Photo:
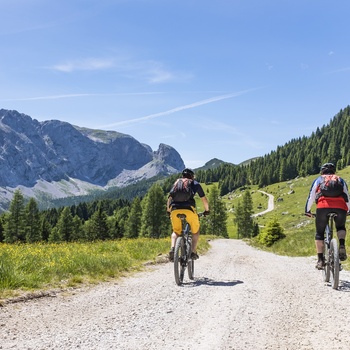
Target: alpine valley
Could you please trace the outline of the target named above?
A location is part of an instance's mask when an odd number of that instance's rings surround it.
[[[160,143],[158,150],[153,151],[150,146],[140,143],[131,136],[113,131],[94,130],[72,125],[66,122],[55,120],[40,122],[26,115],[13,110],[0,109],[0,211],[6,210],[16,189],[20,189],[25,197],[32,197],[40,202],[44,198],[48,200],[76,196],[83,196],[98,191],[107,191],[113,188],[120,188],[146,180],[162,176],[167,176],[180,172],[185,166],[180,154],[173,147]]]

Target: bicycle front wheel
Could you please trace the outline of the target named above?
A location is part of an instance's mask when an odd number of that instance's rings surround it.
[[[181,285],[183,282],[185,270],[186,266],[185,265],[186,256],[185,255],[185,245],[184,240],[182,237],[178,237],[176,241],[174,253],[174,270],[175,280],[177,285]]]
[[[332,282],[331,280],[332,287],[333,289],[337,289],[339,285],[339,269],[340,265],[339,256],[339,252],[337,240],[334,237],[331,241],[330,248],[330,268],[332,276]]]

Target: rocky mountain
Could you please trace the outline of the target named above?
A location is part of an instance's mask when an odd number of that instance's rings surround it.
[[[106,189],[113,186],[125,186],[143,179],[148,179],[158,175],[169,175],[181,171],[185,165],[179,153],[173,148],[161,143],[157,151],[153,151],[150,146],[140,143],[131,136],[113,131],[94,130],[72,125],[66,122],[55,120],[40,122],[16,111],[0,109],[0,202],[11,198],[15,189],[20,188],[25,195],[36,197],[47,196],[58,198],[75,195],[84,195],[95,189]]]

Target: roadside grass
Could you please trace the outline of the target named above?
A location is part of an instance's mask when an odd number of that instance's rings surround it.
[[[28,292],[58,288],[74,287],[80,284],[97,282],[110,280],[144,268],[145,263],[155,263],[158,257],[168,253],[170,245],[170,234],[168,238],[154,239],[144,238],[97,242],[49,244],[45,243],[33,244],[0,244],[0,299],[13,297]],[[209,249],[209,240],[215,237],[202,236],[199,243],[198,251],[202,254]],[[165,257],[162,261],[168,261]]]

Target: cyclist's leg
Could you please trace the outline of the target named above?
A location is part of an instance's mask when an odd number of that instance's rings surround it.
[[[170,217],[173,231],[171,235],[171,248],[169,254],[169,258],[172,262],[174,258],[174,253],[175,245],[177,237],[181,235],[182,230],[182,226],[181,219],[177,217],[177,213],[178,214],[184,211],[174,209],[176,210],[174,210],[171,211]]]
[[[337,214],[337,215],[334,220],[335,220],[335,227],[336,225],[337,234],[339,242],[339,257],[341,261],[343,261],[347,259],[346,248],[345,249],[346,228],[346,219],[347,213],[345,210],[339,209],[334,210]]]
[[[187,215],[187,221],[189,224],[191,228],[192,236],[192,250],[197,256],[198,257],[197,251],[197,247],[199,239],[199,231],[200,225],[198,216],[194,209],[192,212],[191,210],[187,210],[188,214]]]
[[[315,221],[316,228],[315,243],[318,261],[316,267],[317,268],[319,269],[323,267],[324,263],[324,232],[328,221],[327,216],[328,212],[329,212],[328,208],[318,208],[320,209],[316,209],[316,223]]]

